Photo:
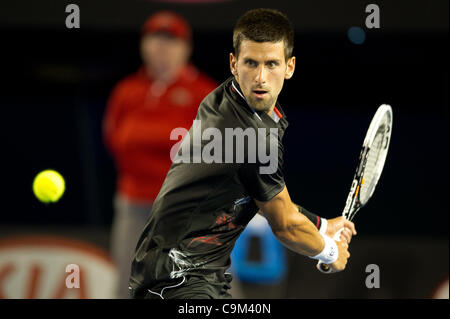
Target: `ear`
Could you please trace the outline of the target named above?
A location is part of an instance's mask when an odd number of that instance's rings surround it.
[[[234,54],[232,53],[230,53],[230,67],[231,73],[235,76],[237,76],[237,71],[236,67],[237,63],[237,60]]]
[[[285,79],[289,79],[293,76],[295,69],[295,65],[296,59],[294,55],[293,57],[292,57],[288,59],[285,74]]]

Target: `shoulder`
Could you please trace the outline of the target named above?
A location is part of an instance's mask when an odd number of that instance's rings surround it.
[[[119,81],[118,81],[117,85],[122,86],[127,86],[139,84],[144,83],[150,83],[150,80],[147,75],[146,75],[143,67],[140,67],[139,69],[132,73],[124,77]]]
[[[231,106],[231,101],[227,95],[226,92],[228,80],[217,86],[211,91],[205,97],[200,106],[206,108],[211,108],[216,109],[219,113],[219,110],[223,111],[228,110]]]
[[[183,74],[181,78],[184,83],[194,89],[198,92],[204,93],[204,92],[208,93],[212,91],[217,88],[218,84],[215,80],[192,65],[187,65],[183,71]]]
[[[144,75],[142,69],[139,69],[139,70],[122,78],[114,85],[113,90],[114,93],[124,93],[138,86],[142,85],[145,81]]]
[[[204,98],[199,108],[198,114],[201,119],[206,119],[209,121],[214,121],[217,127],[239,128],[238,127],[245,129],[249,127],[257,128],[257,124],[252,119],[252,114],[247,107],[239,102],[239,100],[234,97],[230,91],[231,81],[231,77],[221,84]]]
[[[218,83],[213,79],[204,73],[200,71],[199,70],[198,77],[198,83],[200,83],[203,88],[210,90],[208,91],[212,91],[218,87],[219,83]]]
[[[204,72],[198,69],[198,68],[191,64],[190,64],[186,66],[186,74],[188,79],[197,83],[216,88],[217,87],[219,83],[216,81],[211,77]]]
[[[137,71],[126,76],[119,80],[112,89],[109,97],[110,101],[115,102],[121,102],[133,100],[143,101],[142,100],[151,84],[151,81],[147,75],[146,75],[143,67],[140,67]]]

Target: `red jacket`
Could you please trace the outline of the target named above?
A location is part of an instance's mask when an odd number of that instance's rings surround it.
[[[143,68],[119,82],[114,89],[109,99],[104,120],[104,142],[114,158],[118,174],[117,189],[119,193],[138,201],[153,201],[156,197],[171,165],[170,152],[173,145],[179,141],[170,140],[170,133],[174,128],[181,127],[189,130],[195,117],[199,105],[203,98],[216,88],[217,84],[211,79],[200,72],[191,65],[184,68],[175,82],[166,87],[162,87],[148,77]]]

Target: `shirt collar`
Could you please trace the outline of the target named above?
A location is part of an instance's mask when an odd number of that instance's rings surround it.
[[[231,82],[231,86],[232,90],[238,94],[254,114],[261,122],[262,120],[260,116],[257,111],[252,108],[247,101],[241,90],[239,85],[235,79],[234,77]],[[269,117],[276,123],[278,123],[283,116],[281,112],[277,109],[277,105],[275,105],[272,113]]]
[[[239,85],[237,82],[235,83],[234,79],[232,79],[231,84],[231,86],[232,90],[236,92],[245,102],[245,103],[250,109],[254,115],[255,116],[261,121],[262,121],[261,117],[260,116],[249,104],[245,98],[243,94],[240,89]]]

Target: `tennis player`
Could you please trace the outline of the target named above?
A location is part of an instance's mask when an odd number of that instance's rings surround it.
[[[295,58],[292,54],[294,31],[287,17],[279,11],[268,9],[255,9],[247,12],[239,19],[234,29],[233,38],[234,53],[230,53],[230,67],[232,76],[213,91],[200,104],[194,124],[179,146],[177,154],[153,206],[151,215],[138,242],[129,284],[131,298],[154,298],[158,299],[175,298],[188,299],[231,298],[229,292],[231,277],[226,271],[230,266],[230,254],[238,237],[255,214],[259,212],[267,219],[275,236],[288,248],[298,253],[330,264],[334,272],[344,270],[349,256],[348,248],[352,235],[356,234],[354,224],[339,217],[327,220],[312,213],[292,202],[284,179],[282,138],[288,125],[285,113],[277,100],[283,86],[284,80],[292,77],[295,67]],[[248,137],[242,148],[230,149],[227,133],[234,129],[237,140],[240,131]],[[339,242],[331,239],[337,231],[344,227]],[[204,157],[213,149],[213,160]],[[257,142],[250,138],[252,132],[256,132]],[[275,165],[261,154],[269,155],[270,160],[275,158]],[[212,140],[223,148],[211,147]],[[243,148],[244,160],[239,156]],[[255,155],[255,143],[259,149]],[[230,162],[230,150],[234,151]],[[200,132],[201,139],[194,136]]]

